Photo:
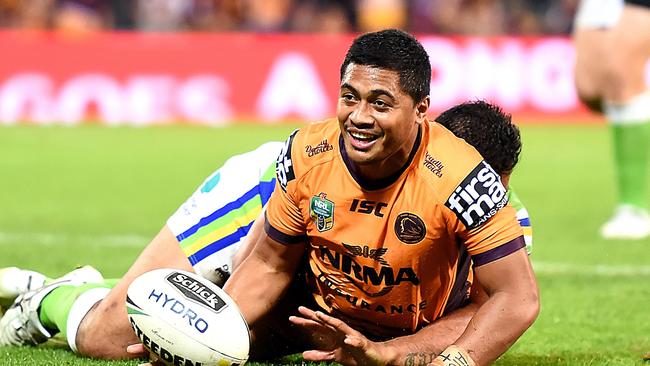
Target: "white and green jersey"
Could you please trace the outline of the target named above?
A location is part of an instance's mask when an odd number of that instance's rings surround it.
[[[508,194],[508,198],[510,203],[516,211],[516,216],[522,229],[523,229],[525,242],[527,251],[529,255],[532,253],[532,246],[533,242],[532,233],[532,228],[528,212],[512,188],[513,187],[509,187]]]
[[[578,29],[597,29],[595,30],[609,29],[615,26],[618,22],[623,11],[624,5],[624,0],[580,0],[574,19],[574,27]]]
[[[275,162],[284,144],[283,142],[268,142],[252,151],[232,157],[206,179],[200,187],[178,209],[167,221],[167,225],[178,240],[183,251],[198,274],[216,283],[222,283],[232,272],[232,258],[241,246],[253,223],[265,206],[275,186]]]

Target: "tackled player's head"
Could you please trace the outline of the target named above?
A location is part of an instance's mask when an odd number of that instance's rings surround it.
[[[430,94],[431,67],[428,55],[421,43],[408,33],[394,29],[389,29],[365,34],[356,38],[348,51],[340,69],[340,79],[343,80],[349,64],[364,65],[397,72],[401,89],[413,99],[414,103],[420,102]]]
[[[441,113],[435,120],[448,129],[455,135],[463,139],[477,150],[499,175],[506,177],[511,173],[518,161],[522,146],[518,127],[512,123],[511,115],[503,112],[499,106],[480,100],[459,104]]]

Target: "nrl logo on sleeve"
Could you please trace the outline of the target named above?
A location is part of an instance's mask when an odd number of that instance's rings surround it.
[[[286,141],[276,161],[276,174],[277,180],[280,185],[282,190],[286,192],[286,188],[289,181],[295,179],[295,175],[291,158],[291,153],[293,140],[298,130],[295,130],[289,137]]]
[[[481,225],[497,213],[497,211],[506,205],[508,201],[506,190],[502,184],[498,175],[484,160],[477,167],[473,169],[467,177],[463,180],[446,201],[445,206],[452,210],[468,229],[472,229]]]
[[[333,227],[334,207],[334,203],[326,198],[326,194],[321,192],[320,194],[311,198],[310,207],[310,216],[315,224],[318,231],[323,232],[329,230]]]
[[[181,273],[174,272],[166,277],[166,280],[180,291],[186,298],[212,309],[218,313],[226,304],[224,300],[219,297],[216,293],[199,282]]]

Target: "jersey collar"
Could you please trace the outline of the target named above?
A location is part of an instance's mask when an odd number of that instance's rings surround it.
[[[401,175],[411,164],[421,144],[422,126],[418,126],[418,131],[414,145],[405,164],[395,173],[387,177],[377,180],[368,180],[363,178],[359,173],[357,168],[349,158],[345,149],[342,134],[339,134],[339,149],[342,158],[348,170],[352,177],[359,185],[362,189],[369,191],[382,189],[389,186],[398,180]]]

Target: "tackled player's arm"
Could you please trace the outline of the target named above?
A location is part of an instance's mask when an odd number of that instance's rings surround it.
[[[451,345],[457,346],[468,353],[476,365],[487,365],[503,354],[534,321],[539,311],[539,301],[537,284],[526,251],[522,248],[505,257],[475,268],[476,277],[484,287],[489,297],[487,301],[480,305],[473,303],[441,318],[412,335],[395,338],[382,344],[383,359],[390,365],[428,365],[443,351]]]
[[[384,359],[387,365],[411,365],[415,366],[422,365],[428,365],[438,355],[445,349],[459,338],[478,309],[479,305],[475,303],[470,303],[468,305],[456,310],[421,329],[414,334],[395,338],[382,343]]]
[[[262,317],[269,312],[289,286],[298,267],[306,247],[306,243],[283,244],[271,238],[263,229],[252,251],[243,261],[226,283],[224,290],[235,300],[246,320],[251,326]]]
[[[475,268],[476,277],[483,286],[489,297],[472,318],[468,327],[455,344],[468,352],[478,365],[487,364],[499,357],[512,345],[535,320],[540,309],[538,286],[526,250],[522,248],[511,254]]]

